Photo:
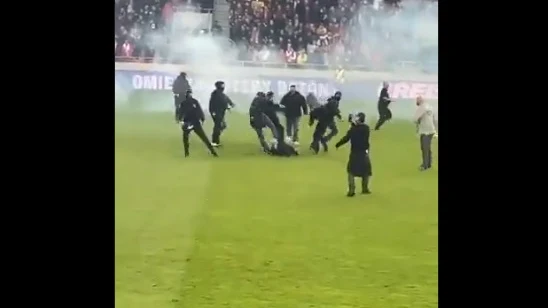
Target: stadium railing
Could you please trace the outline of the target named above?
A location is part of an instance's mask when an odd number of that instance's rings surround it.
[[[298,64],[289,63],[269,62],[245,61],[230,61],[225,64],[230,66],[249,67],[277,68],[300,69],[325,70],[331,70],[336,69],[340,65],[310,64],[312,63]],[[391,63],[389,70],[418,70],[424,73],[437,73],[437,63],[430,63],[426,65],[415,61],[398,61]],[[136,62],[140,63],[183,64],[185,63],[167,61],[167,59],[151,58],[127,57],[116,57],[115,62]],[[343,67],[347,70],[364,71],[377,71],[370,66],[362,65],[346,65]]]

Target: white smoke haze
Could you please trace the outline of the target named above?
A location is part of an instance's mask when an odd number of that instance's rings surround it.
[[[363,5],[350,21],[347,33],[350,37],[350,42],[361,42],[361,46],[352,46],[362,51],[374,49],[380,52],[386,63],[397,61],[419,62],[437,67],[438,25],[438,3],[415,0],[402,1],[398,10],[387,10],[380,4],[378,10],[373,6]],[[157,31],[146,36],[147,44],[156,50],[157,63],[183,63],[187,67],[186,71],[191,82],[195,97],[206,107],[209,96],[214,87],[214,82],[218,80],[224,80],[228,90],[239,85],[230,83],[232,63],[238,60],[238,55],[240,48],[227,39],[225,35],[218,37],[202,32],[211,26],[211,15],[195,13],[196,9],[188,9],[173,15],[173,26],[169,30]],[[173,108],[170,96],[166,94],[166,102],[155,102],[154,106],[161,104],[163,109],[169,110]],[[268,85],[255,84],[252,88],[257,91],[268,91]],[[246,77],[250,79],[260,79],[258,74],[252,75],[258,70],[250,69]],[[362,65],[367,65],[367,57],[358,56],[358,60],[364,58]],[[248,98],[233,97],[238,106],[239,100]],[[279,55],[279,49],[272,49],[271,53]],[[192,76],[201,76],[199,82],[195,81]],[[128,93],[119,93],[124,97]],[[411,64],[411,69],[417,69]],[[279,100],[279,93],[275,94]]]
[[[350,34],[353,41],[361,41],[363,49],[372,50],[380,54],[386,63],[395,63],[399,61],[405,61],[414,62],[421,66],[425,66],[432,70],[437,70],[438,24],[438,6],[437,2],[414,0],[401,1],[398,9],[388,9],[379,3],[371,6],[362,6],[359,12],[350,22]]]
[[[230,89],[229,77],[232,76],[230,63],[237,62],[239,49],[225,36],[216,36],[209,33],[209,29],[211,25],[211,15],[196,13],[196,8],[186,7],[173,16],[171,29],[156,33],[147,38],[149,43],[156,51],[157,62],[180,63],[185,65],[188,78],[191,84],[194,96],[202,103],[202,107],[206,108],[209,97],[214,88],[214,83],[219,80],[227,82],[226,86]],[[192,76],[201,76],[198,82]],[[259,77],[247,75],[250,79]],[[257,91],[265,91],[269,89],[257,89]]]

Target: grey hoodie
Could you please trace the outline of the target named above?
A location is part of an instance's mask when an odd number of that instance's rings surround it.
[[[313,93],[309,93],[306,98],[306,102],[308,106],[311,110],[316,108],[320,106],[322,106],[321,105],[316,97]]]

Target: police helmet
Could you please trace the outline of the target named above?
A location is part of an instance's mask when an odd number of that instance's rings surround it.
[[[266,94],[266,95],[268,98],[272,98],[274,95],[275,94],[271,91],[268,91]]]
[[[336,91],[333,97],[334,97],[339,100],[342,96],[342,93],[340,91]]]
[[[257,92],[257,97],[265,97],[265,93],[261,91]]]
[[[184,72],[180,72],[180,76],[184,78],[186,78],[187,74]]]
[[[193,92],[191,91],[193,90],[189,89],[186,91],[186,96],[191,96]]]

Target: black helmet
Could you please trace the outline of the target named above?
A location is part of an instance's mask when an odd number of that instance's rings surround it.
[[[257,92],[257,97],[265,97],[265,93],[261,91]]]
[[[366,117],[365,113],[361,112],[360,111],[357,115],[357,119],[356,122],[360,124],[361,124],[365,123],[365,119]]]
[[[224,89],[225,84],[224,81],[216,81],[215,84],[215,88],[218,89]]]
[[[340,100],[341,96],[342,98],[342,93],[340,91],[336,91],[333,97],[334,97],[338,100]]]
[[[193,94],[191,93],[193,93],[191,89],[190,89],[186,90],[186,91],[185,95],[188,96]]]
[[[181,77],[186,78],[187,74],[184,72],[180,72],[180,76],[183,76]]]
[[[272,98],[274,95],[275,94],[271,91],[268,91],[266,94],[266,95],[268,98]]]

